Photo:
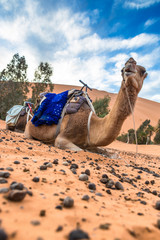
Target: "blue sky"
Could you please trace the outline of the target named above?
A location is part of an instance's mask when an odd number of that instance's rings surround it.
[[[25,56],[28,66],[28,79],[32,80],[34,76],[34,72],[41,61],[50,63],[53,68],[53,75],[52,79],[53,83],[75,85],[79,85],[79,78],[92,87],[114,93],[118,92],[122,81],[120,71],[127,59],[133,56],[138,64],[143,66],[147,69],[148,75],[139,96],[154,101],[160,102],[160,4],[160,0],[59,0],[0,0],[0,51],[1,55],[0,62],[0,71],[2,71],[10,61],[15,53],[19,53],[20,56]]]

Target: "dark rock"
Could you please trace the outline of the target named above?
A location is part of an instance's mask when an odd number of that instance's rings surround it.
[[[18,160],[14,161],[14,164],[20,164],[20,161],[16,161]]]
[[[160,219],[157,220],[157,226],[159,230],[160,228]]]
[[[108,192],[106,193],[111,194],[111,191],[109,189],[105,191]]]
[[[40,170],[47,170],[47,166],[45,165],[41,165],[40,168]]]
[[[0,184],[4,184],[9,182],[5,179],[3,178],[2,178],[0,178]]]
[[[160,201],[157,201],[155,207],[157,210],[160,210]]]
[[[31,180],[34,182],[39,182],[40,178],[39,177],[35,177]]]
[[[0,193],[7,193],[9,190],[9,188],[0,188]]]
[[[53,162],[53,164],[58,164],[58,159],[55,159]]]
[[[41,210],[40,213],[41,218],[42,217],[46,216],[46,211],[45,210]]]
[[[89,195],[84,195],[82,198],[82,200],[88,201],[90,199]]]
[[[27,192],[22,190],[11,190],[6,198],[11,201],[16,201],[14,202],[21,201],[25,198]]]
[[[61,225],[57,227],[56,232],[62,231],[63,229],[63,225],[62,227]]]
[[[76,230],[71,231],[69,235],[68,240],[77,240],[84,239],[82,240],[89,239],[90,239],[88,234],[80,229],[76,229]]]
[[[118,190],[124,190],[124,189],[123,185],[119,182],[116,182],[115,184],[115,188]]]
[[[71,164],[70,169],[74,168],[75,169],[79,168],[78,167],[78,165],[74,163],[75,164]]]
[[[114,186],[114,182],[111,178],[106,184],[107,189],[108,188],[112,188]]]
[[[14,171],[15,170],[11,167],[7,167],[6,170],[10,171]]]
[[[5,231],[1,228],[0,229],[0,240],[7,240],[8,238],[8,236]]]
[[[15,190],[13,189],[22,190],[24,189],[24,185],[22,183],[12,182],[10,186],[10,189]]]
[[[36,226],[40,225],[40,221],[36,220],[32,220],[31,223],[32,225]]]
[[[106,178],[101,178],[100,181],[101,183],[106,184],[109,180]]]
[[[85,171],[85,175],[86,173],[89,177],[90,175],[90,171],[91,170],[87,169]]]
[[[69,208],[73,207],[74,204],[74,200],[70,197],[66,197],[63,202],[64,207]]]
[[[4,172],[0,172],[0,177],[7,178],[11,175],[10,174],[9,172],[2,171]]]
[[[100,224],[99,228],[104,230],[108,230],[111,224],[110,223],[106,223],[104,224]]]
[[[146,205],[147,205],[147,202],[145,201],[140,201],[141,204]]]
[[[152,194],[155,195],[157,195],[157,191],[155,190],[153,190]]]
[[[87,181],[88,179],[88,175],[86,174],[82,174],[79,176],[79,180],[82,181]]]
[[[54,208],[61,210],[64,208],[60,205],[58,205]]]
[[[88,188],[92,190],[96,190],[96,185],[93,183],[89,183]]]

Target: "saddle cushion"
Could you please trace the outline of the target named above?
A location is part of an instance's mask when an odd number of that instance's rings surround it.
[[[45,124],[47,125],[58,124],[59,120],[61,117],[61,113],[67,101],[68,95],[68,91],[63,92],[58,94],[53,93],[49,93],[45,94],[45,98],[44,100],[36,111],[31,121],[35,126],[39,126]]]
[[[12,107],[7,113],[6,118],[5,120],[7,125],[15,126],[19,118],[21,112],[24,107],[20,105],[16,105]]]

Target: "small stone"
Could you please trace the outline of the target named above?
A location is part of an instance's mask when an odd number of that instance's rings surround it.
[[[148,179],[146,182],[145,180],[145,184],[148,185],[149,183]]]
[[[64,208],[60,205],[58,205],[54,208],[61,210]]]
[[[40,178],[39,177],[35,177],[31,180],[34,182],[39,182]]]
[[[11,190],[6,198],[11,201],[16,201],[14,202],[21,201],[25,198],[27,192],[22,190]]]
[[[40,170],[47,170],[47,166],[45,165],[41,165],[40,168]]]
[[[9,182],[5,179],[3,178],[2,178],[0,178],[0,184],[4,184]]]
[[[20,161],[16,161],[18,160],[14,161],[14,164],[20,164]]]
[[[96,185],[93,183],[89,183],[88,188],[92,190],[96,190]]]
[[[100,181],[101,183],[106,184],[108,181],[108,179],[106,178],[101,178]]]
[[[63,202],[64,207],[69,208],[73,207],[74,204],[74,200],[70,197],[66,197]]]
[[[5,172],[0,172],[0,177],[7,178],[11,175],[9,174],[11,173],[7,172],[3,171]]]
[[[88,179],[88,175],[86,174],[82,174],[79,176],[79,180],[82,181],[87,181]]]
[[[108,175],[107,174],[103,174],[102,177],[103,178],[107,178],[108,180]]]
[[[55,159],[53,162],[53,164],[58,164],[58,159]]]
[[[107,190],[106,191],[107,194],[111,194],[111,192],[109,189]]]
[[[84,195],[82,198],[82,200],[88,201],[90,199],[89,195]]]
[[[70,169],[74,168],[75,169],[79,168],[78,167],[78,165],[74,163],[75,164],[71,164]]]
[[[63,225],[62,227],[61,225],[57,227],[56,232],[62,231],[63,229]]]
[[[0,188],[0,193],[7,193],[9,190],[9,188]]]
[[[71,231],[68,238],[70,240],[78,240],[82,239],[87,240],[85,239],[90,239],[88,234],[80,229],[76,229],[76,230]]]
[[[115,184],[115,188],[118,190],[124,190],[124,189],[123,185],[119,182],[116,182]]]
[[[160,201],[157,201],[155,207],[157,210],[160,210]]]
[[[147,205],[147,202],[145,201],[140,201],[141,204],[146,205]]]
[[[15,190],[13,189],[23,190],[24,189],[24,185],[22,183],[12,182],[10,186],[10,189]]]
[[[0,229],[0,240],[7,240],[8,238],[8,236],[5,231],[1,228]]]
[[[108,188],[112,188],[114,186],[114,182],[111,178],[106,184],[107,189]]]
[[[47,167],[52,168],[53,168],[53,164],[49,162],[49,163],[46,164]]]
[[[36,226],[40,225],[40,221],[36,220],[32,220],[31,223],[32,225]]]
[[[103,196],[102,193],[97,193],[94,195],[102,197]]]
[[[70,163],[66,162],[61,163],[65,166],[69,166],[69,164]]]
[[[108,230],[111,224],[110,223],[106,223],[104,224],[100,224],[99,228],[104,230]]]
[[[155,195],[157,195],[157,191],[155,190],[153,190],[152,194]]]
[[[42,217],[46,216],[46,211],[45,210],[41,210],[40,213],[41,218]]]
[[[160,219],[157,220],[157,226],[159,230],[160,228]]]
[[[87,169],[85,171],[85,175],[86,173],[89,177],[90,175],[90,171],[91,170]]]
[[[7,167],[6,170],[10,171],[14,171],[15,170],[11,167]]]

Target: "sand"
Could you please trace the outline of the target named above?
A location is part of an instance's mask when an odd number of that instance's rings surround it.
[[[25,139],[23,133],[15,133],[5,129],[5,122],[0,120],[0,172],[6,171],[10,173],[6,183],[0,184],[0,189],[5,188],[10,188],[12,182],[23,183],[29,192],[22,201],[17,202],[11,201],[6,198],[10,191],[6,193],[0,193],[0,219],[1,223],[0,227],[6,232],[9,240],[52,240],[75,239],[69,237],[70,232],[78,228],[87,233],[91,240],[155,240],[160,240],[160,231],[156,222],[160,219],[160,211],[155,208],[157,201],[160,201],[160,146],[153,145],[149,145],[138,146],[138,153],[136,154],[135,145],[127,144],[116,141],[106,147],[107,155],[92,153],[83,151],[79,152],[66,151],[58,149],[53,146],[44,144],[38,141]],[[124,190],[117,190],[114,184],[110,189],[101,181],[103,173],[107,175],[109,179],[122,184]],[[71,197],[74,201],[73,207],[69,208],[64,207],[63,202],[66,197]],[[87,169],[91,170],[87,181],[80,181],[79,176]],[[94,183],[96,186],[96,190],[89,190],[89,183]],[[46,170],[40,170],[40,166],[50,163]],[[72,164],[77,164],[78,166],[74,173],[71,170]],[[83,195],[89,195],[89,201],[82,200]],[[33,182],[33,177],[39,177],[39,182]],[[15,164],[16,160],[20,164]],[[54,163],[58,160],[58,164]]]

